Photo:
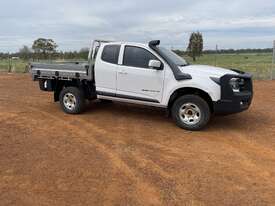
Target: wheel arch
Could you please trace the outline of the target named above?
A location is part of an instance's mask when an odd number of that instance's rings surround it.
[[[71,81],[59,80],[55,80],[56,82],[54,92],[54,100],[55,102],[59,101],[59,97],[60,93],[63,89],[63,88],[70,87],[78,87],[79,83],[78,85],[76,81]]]
[[[180,88],[174,91],[170,96],[168,104],[168,108],[171,109],[172,106],[176,100],[180,97],[185,95],[189,95],[191,94],[200,96],[200,97],[206,101],[209,106],[211,112],[213,112],[214,108],[213,107],[213,102],[211,96],[206,92],[201,89],[193,87],[183,87],[185,88]]]
[[[90,99],[94,98],[95,92],[95,91],[94,87],[88,85],[93,83],[89,82],[77,80],[68,81],[64,80],[57,80],[54,92],[54,100],[55,102],[59,101],[59,95],[62,90],[67,87],[75,87],[80,89],[84,92],[85,98]]]

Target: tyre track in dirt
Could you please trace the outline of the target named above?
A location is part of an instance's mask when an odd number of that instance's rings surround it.
[[[140,196],[145,197],[149,194],[149,198],[144,200],[146,201],[141,203],[142,205],[149,204],[154,204],[152,205],[160,204],[159,193],[162,193],[162,201],[171,202],[171,192],[176,196],[177,191],[172,188],[175,184],[175,180],[173,180],[173,176],[166,172],[157,164],[152,160],[146,158],[143,153],[137,150],[134,151],[134,154],[131,154],[129,158],[124,158],[119,155],[115,154],[120,152],[108,145],[112,145],[119,144],[119,142],[115,142],[111,139],[115,135],[109,134],[105,130],[94,125],[92,123],[88,123],[84,120],[80,119],[77,120],[81,126],[81,130],[77,127],[68,122],[64,124],[64,120],[55,116],[50,113],[44,112],[31,107],[29,107],[28,110],[46,117],[49,121],[50,118],[54,120],[55,123],[60,123],[55,125],[57,127],[61,126],[77,132],[77,139],[83,143],[87,144],[87,143],[97,147],[101,153],[105,155],[110,159],[110,163],[122,173],[126,176],[132,181],[137,184],[137,190]],[[156,181],[151,181],[143,175],[138,175],[143,173],[146,165],[150,165],[150,178],[155,177]],[[177,190],[182,192],[185,189],[185,193],[191,193],[183,187]],[[86,131],[93,131],[93,137]],[[164,188],[163,185],[168,189],[163,190],[158,188]],[[177,156],[181,153],[176,153],[177,158],[181,158]],[[158,184],[154,184],[159,181],[162,185]],[[103,137],[105,141],[101,141]],[[136,144],[136,141],[131,143]],[[169,150],[172,152],[172,148]],[[172,154],[176,154],[174,152]],[[137,173],[135,171],[139,172]]]
[[[51,94],[40,92],[36,84],[31,81],[29,76],[0,74],[0,91],[1,95],[0,108],[0,202],[6,205],[159,205],[273,205],[275,201],[274,195],[275,189],[275,148],[274,131],[275,119],[272,113],[265,112],[275,104],[275,98],[269,93],[275,89],[275,83],[269,82],[256,82],[255,101],[250,111],[234,116],[213,118],[208,128],[201,132],[190,132],[182,130],[176,127],[171,120],[164,117],[164,112],[158,109],[120,104],[103,105],[99,103],[91,104],[85,114],[76,116],[71,116],[63,114],[58,105],[52,102]]]
[[[111,160],[110,163],[114,165],[118,169],[137,184],[137,190],[143,198],[148,194],[150,197],[141,204],[160,204],[159,195],[162,192],[162,201],[171,203],[172,196],[177,196],[177,191],[183,192],[183,188],[178,188],[176,191],[176,184],[173,178],[174,176],[170,175],[164,171],[161,167],[152,160],[147,159],[140,151],[135,150],[134,154],[127,158],[122,158],[118,155],[116,155],[117,151],[113,150],[109,145],[114,145],[118,143],[113,141],[112,139],[115,135],[109,134],[105,130],[85,121],[86,120],[79,119],[76,121],[80,122],[81,130],[70,123],[64,124],[64,120],[46,112],[29,107],[28,110],[46,117],[47,119],[52,118],[54,123],[58,123],[62,126],[77,132],[77,137],[81,142],[90,144],[96,146],[102,154],[106,155]],[[235,150],[244,149],[247,153],[255,151],[262,151],[267,148],[260,146],[254,145],[249,142],[237,140],[239,144],[233,143],[227,139],[229,147],[230,146]],[[266,172],[262,174],[260,172],[262,168],[259,164],[257,165],[251,163],[251,161],[247,158],[249,160],[245,160],[245,165],[249,172],[255,171],[259,172],[258,174],[265,180],[269,180],[270,175],[267,175]],[[156,181],[151,181],[139,175],[133,171],[138,171],[142,174],[146,168],[146,164],[150,164],[150,178],[156,179]],[[180,151],[175,154],[175,148],[166,147],[165,150],[173,151],[172,153],[178,158],[182,158],[187,154],[181,155]],[[94,138],[90,138],[88,131],[93,131]],[[241,138],[243,136],[232,132],[231,136],[237,136]],[[156,188],[165,188],[170,188],[164,191],[160,191]],[[185,190],[184,192],[192,196],[191,191]],[[166,183],[158,184],[154,185],[155,182],[161,182],[161,181]],[[155,151],[157,145],[153,145]],[[132,142],[132,144],[137,144],[137,142]],[[244,144],[240,149],[240,144]],[[166,198],[166,193],[170,197]],[[105,141],[101,141],[103,137]],[[273,151],[274,157],[275,159],[275,154]],[[54,125],[58,127],[58,124]],[[260,147],[263,150],[259,150]],[[261,153],[265,155],[265,152]],[[270,185],[274,188],[274,185]],[[151,197],[155,195],[155,198]]]
[[[98,136],[106,138],[107,132],[103,129],[96,126],[92,124],[87,124],[85,121],[77,120],[81,122],[81,129],[69,123],[64,122],[64,120],[56,116],[46,112],[36,109],[32,107],[26,107],[25,105],[24,109],[26,109],[32,114],[26,118],[21,117],[22,121],[25,122],[31,117],[32,118],[37,119],[36,114],[47,119],[47,122],[54,122],[56,127],[61,127],[65,128],[69,130],[73,130],[78,140],[82,143],[86,144],[90,144],[94,146],[99,149],[98,151],[105,155],[110,159],[110,163],[117,169],[127,177],[137,184],[137,191],[139,195],[143,197],[144,201],[140,203],[143,205],[148,204],[152,205],[160,204],[159,197],[157,190],[146,182],[145,182],[136,175],[134,170],[131,169],[120,157],[116,155],[116,153],[109,148],[102,144],[92,137],[88,131],[92,131],[94,136]],[[144,198],[149,194],[150,198]]]

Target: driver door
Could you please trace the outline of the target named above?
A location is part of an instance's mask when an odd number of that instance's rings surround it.
[[[117,80],[117,97],[132,99],[142,101],[158,103],[161,102],[162,98],[164,79],[164,70],[157,70],[149,67],[149,60],[160,60],[148,50],[144,48],[140,47],[126,45],[124,48],[124,53],[123,58],[122,65],[118,65]]]

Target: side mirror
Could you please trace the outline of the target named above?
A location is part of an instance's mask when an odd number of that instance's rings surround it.
[[[149,68],[152,68],[158,70],[162,70],[163,68],[162,67],[162,63],[160,61],[156,60],[150,60],[149,63]]]

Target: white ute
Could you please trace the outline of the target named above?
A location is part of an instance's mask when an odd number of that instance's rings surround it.
[[[46,64],[40,63],[31,63],[30,68],[33,79],[39,81],[40,89],[44,91],[54,91],[54,101],[59,101],[63,110],[67,113],[72,114],[77,114],[83,112],[86,99],[91,100],[99,99],[146,105],[151,106],[165,108],[169,111],[178,126],[188,130],[199,130],[206,126],[212,114],[221,114],[223,115],[237,113],[248,109],[251,104],[253,96],[252,75],[240,71],[224,69],[211,66],[194,65],[190,65],[181,57],[169,50],[160,46],[160,40],[152,41],[148,44],[121,42],[111,42],[96,40],[92,44],[87,62],[83,63]]]

